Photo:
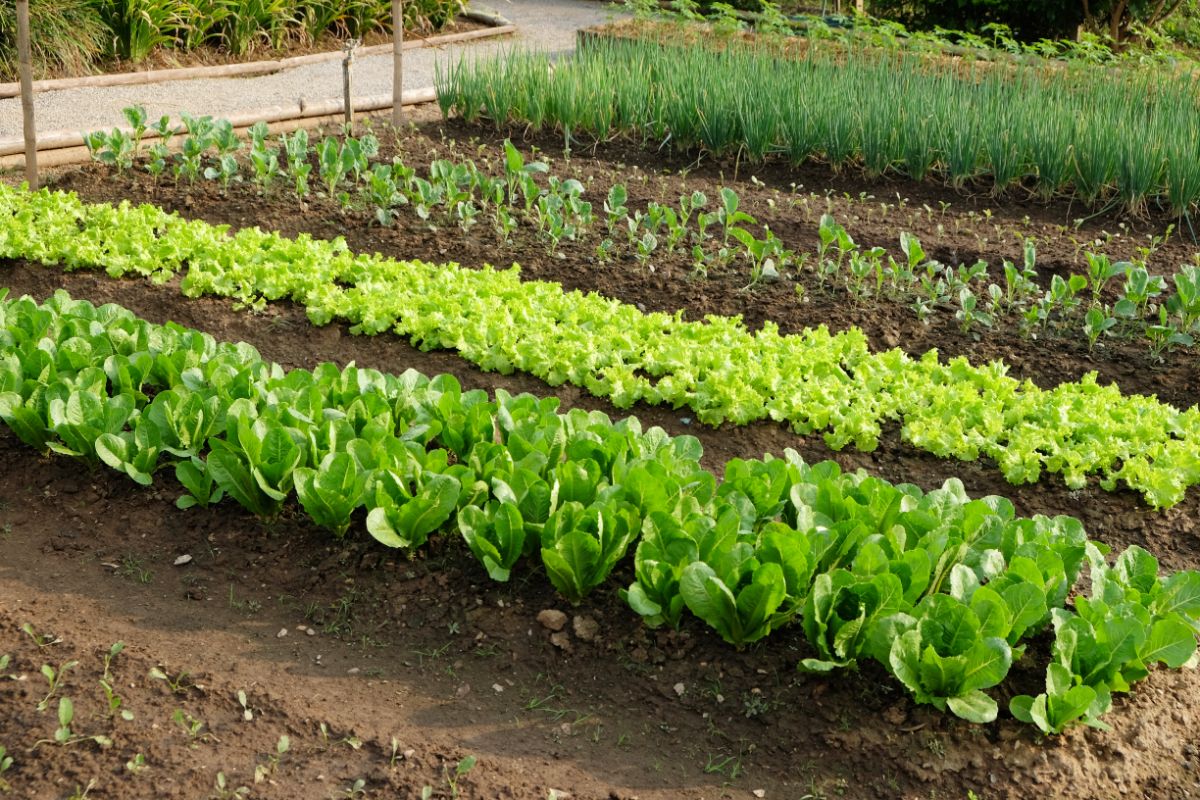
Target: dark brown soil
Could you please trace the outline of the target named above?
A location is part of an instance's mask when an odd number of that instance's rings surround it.
[[[1157,672],[1108,716],[1114,732],[1077,731],[1050,741],[1010,719],[977,727],[913,704],[880,670],[822,678],[798,674],[802,637],[785,631],[740,654],[694,623],[675,634],[646,630],[615,595],[631,578],[628,565],[578,610],[561,603],[539,571],[527,569],[507,585],[492,583],[455,538],[436,539],[411,562],[357,532],[339,544],[292,514],[267,527],[232,506],[181,512],[171,504],[178,490],[164,477],[149,491],[107,471],[90,472],[68,459],[38,457],[5,432],[0,442],[0,652],[14,658],[0,674],[0,741],[15,763],[3,776],[16,797],[67,798],[95,781],[88,798],[214,798],[217,771],[255,797],[343,797],[362,778],[366,797],[419,797],[423,786],[450,798],[447,776],[469,754],[479,762],[458,784],[462,797],[545,799],[554,788],[574,798],[750,798],[761,788],[767,798],[967,797],[1184,798],[1200,793],[1193,731],[1200,720],[1200,685],[1194,672]],[[650,307],[746,314],[752,325],[770,318],[792,328],[823,320],[867,326],[876,342],[889,331],[915,352],[934,342],[970,355],[1026,356],[1016,368],[1047,384],[1089,368],[1181,401],[1197,396],[1194,357],[1178,356],[1148,378],[1131,355],[1111,354],[1090,362],[1057,343],[1045,354],[1011,336],[986,334],[979,342],[921,326],[906,309],[853,305],[835,294],[803,304],[785,302],[792,288],[742,293],[737,274],[690,282],[666,268],[648,277],[631,265],[600,269],[582,246],[557,260],[528,240],[499,250],[486,230],[429,232],[407,219],[389,231],[366,225],[366,215],[315,202],[303,216],[288,199],[265,202],[243,186],[224,199],[202,187],[176,194],[83,169],[61,181],[89,196],[149,198],[211,220],[346,235],[352,247],[431,259],[521,261],[528,274],[592,288]],[[875,453],[838,452],[769,424],[713,430],[685,424],[679,411],[637,407],[643,422],[701,437],[707,467],[792,446],[810,460],[825,458],[928,487],[957,475],[971,492],[1009,495],[1022,512],[1080,515],[1092,536],[1116,546],[1143,543],[1171,568],[1200,567],[1197,492],[1165,514],[1146,510],[1132,493],[1069,492],[1054,482],[1011,488],[988,464],[948,462],[915,452],[891,432]],[[387,369],[453,373],[468,387],[551,393],[534,378],[483,374],[450,353],[420,353],[392,336],[352,337],[343,326],[311,327],[300,308],[276,303],[260,315],[232,311],[227,300],[182,298],[177,289],[8,262],[0,285],[41,298],[60,287],[95,302],[118,302],[152,321],[174,320],[228,340],[244,340],[289,368],[331,360]],[[36,744],[54,736],[56,700],[36,711],[46,692],[40,666],[78,660],[58,693],[76,701],[75,734],[111,736],[114,746]],[[549,606],[597,621],[600,635],[590,642],[571,634],[569,651],[556,648],[534,617]],[[109,719],[100,687],[104,652],[118,639],[129,646],[114,662],[115,685],[134,720]],[[596,176],[588,194],[601,198],[618,164],[578,159],[554,169]],[[876,221],[852,235],[892,246],[905,220]],[[736,184],[751,212],[764,218],[772,177],[766,189]],[[563,405],[616,411],[570,387],[558,388]],[[1005,685],[1005,694],[1032,690],[1041,676],[1019,668]],[[187,678],[180,694],[147,674],[153,667]],[[448,152],[437,138],[410,141],[408,155]],[[815,237],[815,220],[794,222],[789,244]],[[699,170],[685,184],[710,191],[718,177]],[[150,768],[136,775],[123,765],[140,752]],[[39,647],[21,626],[63,641]],[[290,750],[271,764],[281,734],[290,736]],[[255,719],[243,721],[239,690],[245,690]],[[1186,246],[1168,245],[1171,262],[1187,260]],[[664,175],[667,191],[677,195],[684,179]],[[657,173],[639,197],[659,196]],[[916,230],[929,250],[936,231]],[[187,714],[202,724],[192,736]]]
[[[966,355],[975,363],[1003,358],[1013,376],[1049,386],[1097,370],[1103,382],[1117,381],[1124,391],[1151,394],[1185,407],[1200,397],[1200,362],[1195,351],[1175,351],[1156,364],[1143,343],[1108,338],[1090,354],[1079,319],[1029,338],[1020,334],[1015,319],[992,330],[977,327],[964,334],[951,309],[941,309],[924,324],[907,305],[885,300],[858,301],[842,287],[820,286],[809,270],[745,292],[750,270],[741,260],[704,278],[693,278],[690,256],[655,254],[652,271],[643,270],[627,248],[618,247],[616,261],[601,265],[594,252],[604,233],[602,202],[614,181],[628,186],[630,209],[644,209],[648,200],[677,204],[681,194],[702,189],[714,205],[720,186],[735,188],[745,209],[798,253],[816,254],[819,216],[830,212],[863,247],[881,246],[899,258],[900,233],[917,235],[929,255],[951,265],[988,261],[992,280],[1003,284],[1002,259],[1021,263],[1024,237],[1036,238],[1040,278],[1086,271],[1083,252],[1091,245],[1116,260],[1134,258],[1172,223],[1164,218],[1135,220],[1112,214],[1099,216],[1075,229],[1071,220],[1090,213],[1065,201],[1053,205],[953,192],[932,183],[833,175],[823,166],[691,164],[620,142],[587,149],[569,160],[561,158],[562,139],[544,135],[520,143],[528,155],[550,162],[551,174],[581,179],[600,219],[580,242],[564,241],[556,254],[526,225],[504,246],[484,217],[465,234],[451,220],[435,219],[436,229],[401,207],[392,228],[380,228],[364,202],[343,210],[337,202],[313,197],[302,214],[291,189],[278,184],[270,198],[262,198],[251,183],[234,184],[226,197],[215,182],[154,185],[144,173],[115,176],[91,166],[66,170],[55,183],[90,200],[152,202],[179,213],[237,227],[253,225],[291,235],[304,231],[327,238],[343,235],[353,250],[467,265],[520,263],[525,277],[561,282],[568,289],[597,290],[648,310],[682,311],[691,319],[709,314],[740,315],[751,329],[769,319],[787,333],[823,323],[836,331],[853,325],[862,328],[875,348],[900,347],[917,356],[935,347],[946,356]],[[424,175],[432,159],[471,160],[500,175],[503,135],[454,121],[442,124],[438,117],[380,154],[385,162],[395,155]],[[1167,275],[1191,260],[1197,244],[1177,231],[1154,252],[1150,270]],[[798,299],[796,286],[803,285],[805,301]]]

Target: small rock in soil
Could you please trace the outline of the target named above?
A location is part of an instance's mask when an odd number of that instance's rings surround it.
[[[277,638],[283,638],[288,635],[288,631],[286,628],[282,628],[277,634]]]
[[[597,621],[590,616],[586,616],[576,615],[573,620],[573,629],[576,636],[581,640],[587,642],[593,641],[596,637],[599,630],[599,625]]]
[[[763,789],[756,789],[751,792],[757,798],[764,798],[766,795],[766,791]]]
[[[682,697],[686,690],[685,684],[683,682],[679,682],[674,685],[673,689],[678,696]]]
[[[566,652],[571,652],[573,648],[568,634],[564,632],[558,632],[551,634],[550,639],[552,644]]]
[[[456,696],[460,698],[466,697],[470,693],[471,689],[470,685],[467,683],[465,683],[456,689]]]
[[[556,609],[546,609],[538,613],[536,620],[545,628],[552,631],[561,631],[565,626],[568,618],[566,614]]]
[[[173,562],[174,566],[180,566],[185,565],[189,563],[193,560],[191,555],[186,554],[178,557]]]

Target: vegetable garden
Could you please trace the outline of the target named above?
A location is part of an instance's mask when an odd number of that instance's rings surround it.
[[[3,449],[0,609],[0,755],[0,791],[130,797],[169,774],[162,796],[661,797],[1025,797],[1033,786],[1072,785],[1072,797],[1180,797],[1194,791],[1200,548],[1195,545],[1200,477],[1200,269],[1190,215],[1198,201],[1191,83],[1136,72],[1124,84],[1082,70],[1050,81],[1035,68],[934,70],[900,54],[787,58],[741,43],[714,50],[635,40],[594,41],[557,65],[522,53],[444,66],[436,112],[404,132],[378,127],[274,135],[262,124],[243,142],[223,120],[125,115],[133,131],[89,134],[93,164],[63,172],[47,190],[0,186],[0,250],[8,292],[0,301],[0,445]],[[182,623],[198,641],[119,617],[126,598]],[[53,613],[41,561],[73,572]],[[232,647],[235,671],[213,653]]]

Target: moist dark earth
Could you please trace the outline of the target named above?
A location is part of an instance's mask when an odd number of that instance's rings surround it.
[[[1052,740],[1009,718],[979,727],[916,705],[880,669],[823,677],[799,674],[795,665],[806,653],[801,632],[785,630],[740,653],[691,620],[678,632],[649,631],[615,594],[633,578],[629,563],[578,609],[559,599],[536,568],[527,564],[509,584],[494,584],[455,536],[437,538],[411,558],[377,545],[358,524],[342,542],[306,523],[294,507],[268,526],[230,505],[181,511],[172,504],[179,491],[164,475],[149,489],[61,457],[43,458],[6,431],[0,434],[0,652],[0,742],[14,762],[0,777],[14,798],[422,797],[523,798],[859,798],[1192,797],[1200,793],[1195,736],[1200,688],[1195,672],[1157,671],[1107,717],[1114,731],[1075,730]],[[948,311],[924,326],[907,307],[811,288],[804,304],[786,281],[746,292],[743,266],[697,281],[685,259],[663,260],[651,274],[631,260],[598,266],[591,241],[564,246],[559,259],[529,234],[501,247],[488,227],[431,230],[402,208],[394,228],[373,226],[370,212],[315,199],[302,211],[288,193],[261,199],[250,186],[152,186],[148,180],[89,167],[60,174],[56,183],[91,199],[147,201],[215,222],[346,237],[351,247],[404,258],[521,264],[526,275],[608,294],[649,309],[743,315],[748,325],[863,327],[876,345],[1008,361],[1014,373],[1046,386],[1096,369],[1103,379],[1186,406],[1200,394],[1195,353],[1177,352],[1159,366],[1132,345],[1089,352],[1074,331],[1033,342],[1005,329],[964,336]],[[1089,240],[1117,231],[1105,251],[1127,258],[1169,222],[1098,217],[1074,230],[1079,208],[948,192],[938,185],[832,175],[821,167],[735,165],[692,161],[613,142],[562,160],[560,139],[532,136],[520,144],[552,159],[552,172],[592,178],[586,194],[598,204],[614,179],[628,182],[635,204],[730,184],[750,211],[797,250],[815,248],[817,219],[828,207],[860,243],[896,250],[900,230],[912,231],[942,261],[1018,259],[1023,235],[1037,235],[1042,275],[1082,268],[1082,257],[1056,226]],[[912,449],[891,430],[874,453],[840,452],[771,424],[709,429],[683,422],[681,412],[638,406],[632,411],[647,424],[701,438],[707,468],[792,447],[810,460],[826,459],[929,488],[957,475],[973,494],[1006,494],[1023,514],[1077,514],[1094,537],[1115,547],[1141,543],[1172,569],[1200,567],[1196,491],[1172,511],[1154,512],[1130,492],[1070,491],[1054,480],[1011,487],[990,464],[943,461]],[[0,284],[42,299],[59,287],[94,302],[118,302],[151,321],[174,320],[224,339],[248,341],[286,368],[345,361],[391,371],[450,372],[467,387],[556,394],[564,405],[622,413],[568,386],[551,389],[533,378],[482,373],[450,352],[422,353],[393,336],[355,337],[339,324],[314,329],[300,308],[280,302],[255,315],[217,299],[184,299],[177,288],[7,261]],[[412,166],[443,156],[497,162],[502,134],[431,119],[407,134],[396,151]],[[1003,708],[1009,695],[1036,690],[1048,643],[1039,641],[997,694]],[[1193,242],[1173,236],[1150,260],[1158,272],[1191,260]],[[820,208],[768,206],[794,182],[821,193]],[[74,700],[73,744],[54,744],[58,697]],[[536,616],[547,608],[568,615],[558,646]],[[99,680],[108,682],[134,719],[112,712]],[[50,699],[43,664],[65,675]],[[117,640],[126,644],[105,678],[104,656]]]

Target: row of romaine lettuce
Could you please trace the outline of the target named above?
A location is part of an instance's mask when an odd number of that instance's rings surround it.
[[[1010,483],[1036,482],[1044,471],[1061,473],[1068,487],[1083,488],[1091,474],[1109,491],[1122,481],[1156,507],[1174,506],[1200,478],[1200,406],[1181,411],[1152,397],[1122,394],[1116,385],[1100,386],[1093,375],[1046,390],[1008,377],[1003,362],[974,366],[961,358],[942,363],[934,350],[915,360],[898,349],[874,353],[858,328],[831,335],[823,326],[784,336],[770,323],[752,333],[737,318],[709,316],[703,322],[639,309],[598,295],[563,291],[558,284],[521,280],[517,267],[504,271],[407,262],[350,253],[342,240],[291,239],[249,228],[231,236],[226,227],[185,220],[150,206],[85,204],[72,194],[0,190],[0,255],[75,268],[103,267],[114,277],[135,273],[165,281],[187,266],[181,289],[190,296],[216,294],[254,305],[285,298],[304,304],[315,324],[346,319],[357,333],[396,332],[425,349],[452,348],[485,370],[529,372],[553,385],[570,382],[625,408],[638,401],[691,408],[705,424],[744,423],[765,418],[788,422],[799,434],[822,433],[829,447],[876,448],[884,423],[899,420],[903,439],[940,457],[993,458]]]
[[[539,557],[553,586],[574,602],[604,582],[635,541],[634,582],[622,594],[649,625],[679,625],[685,608],[735,645],[754,641],[798,618],[814,653],[800,668],[824,672],[873,657],[893,673],[917,699],[981,723],[997,716],[996,702],[983,691],[1001,682],[1031,636],[1052,623],[1055,637],[1045,693],[1013,699],[1012,713],[1052,733],[1078,721],[1099,725],[1115,691],[1127,691],[1157,661],[1176,668],[1194,658],[1200,603],[1200,572],[1186,571],[1160,577],[1156,560],[1138,547],[1127,549],[1111,568],[1075,518],[1016,518],[1011,503],[997,496],[971,501],[956,480],[931,493],[859,474],[844,474],[832,461],[809,467],[798,458],[730,461],[721,484],[699,465],[699,442],[579,410],[557,414],[557,400],[463,391],[449,375],[428,379],[410,370],[398,377],[352,366],[283,371],[245,344],[229,345],[175,325],[155,326],[114,305],[95,307],[59,292],[43,306],[27,298],[0,302],[0,417],[25,443],[112,467],[145,485],[168,466],[186,490],[179,506],[209,505],[228,495],[258,516],[271,518],[292,494],[314,521],[343,537],[362,508],[368,531],[384,545],[415,549],[437,530],[454,525],[494,580],[506,581],[522,559]],[[1065,605],[1086,561],[1090,568],[1091,596]]]

